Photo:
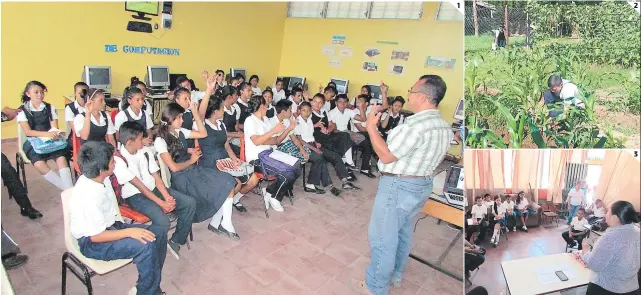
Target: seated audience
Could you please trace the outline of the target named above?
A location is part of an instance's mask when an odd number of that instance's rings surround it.
[[[223,70],[218,69],[218,70],[215,71],[215,78],[217,85],[216,89],[219,90],[223,88],[225,86],[227,86],[227,82],[225,80],[225,74]]]
[[[639,217],[632,204],[626,201],[616,201],[610,207],[604,218],[610,229],[597,239],[592,250],[588,243],[588,239],[583,239],[582,251],[574,253],[575,258],[579,259],[590,271],[590,283],[588,284],[587,295],[608,295],[612,294],[639,295],[639,277],[640,264],[639,253],[641,253],[639,234],[639,229],[634,223],[639,223]]]
[[[464,239],[464,250],[465,256],[464,260],[465,276],[469,278],[470,276],[470,272],[476,269],[485,262],[485,254],[486,250],[482,247],[471,243]]]
[[[136,77],[131,77],[131,86],[133,86],[137,88],[141,91],[143,96],[144,106],[145,111],[153,117],[153,109],[152,104],[147,101],[147,87],[145,83],[140,80]]]
[[[159,173],[160,169],[157,164],[151,149],[143,145],[143,139],[145,131],[142,126],[134,122],[125,122],[121,125],[119,141],[121,146],[114,158],[115,167],[113,172],[118,182],[122,186],[120,194],[128,206],[148,217],[152,223],[148,229],[156,235],[167,232],[171,224],[167,213],[175,210],[178,217],[175,231],[168,241],[170,252],[179,260],[180,246],[185,244],[190,231],[196,210],[196,199],[171,188],[166,187]],[[159,253],[164,262],[165,253]]]
[[[495,199],[491,208],[492,214],[492,219],[490,219],[490,228],[493,228],[493,235],[490,242],[495,247],[497,247],[499,243],[501,227],[506,226],[506,216],[507,210],[505,206],[501,201],[500,195],[499,197],[498,195],[493,198]]]
[[[585,215],[585,208],[579,208],[576,215],[573,219],[567,231],[563,232],[562,235],[563,238],[569,246],[573,248],[577,246],[578,242],[578,250],[582,250],[582,241],[585,237],[588,230],[585,226],[589,224]]]
[[[109,261],[119,259],[132,259],[138,270],[138,277],[135,288],[128,294],[147,295],[153,295],[164,294],[160,288],[162,268],[167,245],[167,232],[161,232],[155,234],[147,229],[148,225],[140,224],[125,224],[122,219],[117,220],[119,210],[114,201],[115,196],[109,178],[114,169],[114,148],[107,143],[91,141],[84,144],[80,149],[78,157],[78,162],[83,174],[78,178],[69,201],[69,229],[74,238],[78,239],[79,251],[88,258]]]
[[[265,99],[267,103],[268,107],[266,114],[267,118],[271,119],[272,118],[276,115],[274,105],[272,102],[273,98],[273,93],[270,89],[266,89],[266,90],[261,93],[263,94],[258,94],[259,96],[262,95]]]
[[[182,117],[185,111],[178,103],[171,102],[164,107],[161,117],[161,121],[158,136],[153,143],[159,157],[165,163],[171,172],[171,188],[196,199],[197,207],[193,222],[198,223],[212,217],[208,229],[218,234],[225,235],[234,240],[238,240],[239,236],[235,231],[231,219],[233,198],[236,192],[237,181],[230,175],[217,170],[204,167],[196,164],[202,153],[197,148],[190,153],[187,148],[187,139],[191,138],[196,139],[206,138],[207,133],[195,104],[191,104],[192,111],[197,127],[193,130],[182,128]]]
[[[513,200],[512,199],[511,195],[507,194],[504,196],[504,200],[503,204],[505,205],[506,211],[506,224],[508,228],[509,231],[510,227],[514,233],[516,230],[516,214],[514,208],[515,208],[515,204]]]
[[[484,194],[483,199],[483,203],[486,207],[487,208],[491,210],[489,211],[493,211],[492,208],[495,204],[495,203],[492,199],[491,195],[489,194]]]
[[[253,95],[261,95],[263,94],[260,88],[258,87],[259,79],[258,75],[252,75],[251,77],[250,75],[249,84],[251,85],[253,93]]]
[[[240,114],[235,106],[238,99],[239,94],[237,88],[230,86],[224,86],[220,91],[218,95],[223,99],[223,103],[224,115],[222,121],[225,126],[231,147],[235,154],[238,156],[240,155],[240,150],[241,140],[240,140],[243,136],[243,134],[238,127],[238,119]]]
[[[252,97],[253,91],[252,93],[251,86],[247,83],[241,83],[238,87],[239,97],[234,105],[236,109],[237,126],[239,131],[244,131],[244,123],[247,117],[249,117],[251,114],[248,104],[249,101]]]
[[[180,87],[185,88],[191,92],[190,98],[193,102],[197,104],[204,96],[206,92],[204,92],[194,88],[196,87],[192,84],[194,82],[185,76],[181,76],[176,79],[176,83],[177,87]],[[204,79],[207,80],[209,76],[207,72],[206,71],[201,74]]]
[[[381,122],[379,128],[380,131],[383,135],[384,139],[387,139],[388,132],[397,126],[403,124],[405,120],[405,116],[400,113],[403,108],[405,101],[402,96],[397,96],[392,103],[392,104],[388,109],[381,117]]]
[[[483,204],[483,200],[481,196],[477,196],[475,199],[475,205],[472,206],[471,213],[471,218],[474,220],[475,224],[468,226],[472,229],[468,230],[466,239],[469,240],[474,232],[479,231],[479,234],[477,240],[473,242],[478,245],[484,240],[487,230],[487,224],[485,218],[488,212],[487,207]]]
[[[23,144],[22,148],[27,157],[35,168],[46,180],[60,189],[64,190],[73,186],[70,168],[68,167],[67,156],[71,147],[69,146],[60,144],[57,149],[46,153],[42,150],[37,149],[42,153],[37,152],[35,147],[32,145],[32,141],[35,143],[39,142],[38,138],[46,137],[57,141],[65,136],[63,132],[58,129],[58,119],[56,109],[43,100],[47,89],[45,85],[38,81],[31,81],[27,83],[22,94],[22,102],[21,111],[17,115],[17,121],[20,125],[27,139]],[[58,169],[58,175],[48,167],[47,160],[54,160]]]
[[[303,96],[304,91],[300,88],[295,88],[292,90],[292,94],[289,99],[292,103],[292,111],[291,109],[294,118],[296,118],[300,115],[298,109],[301,103],[304,101]]]
[[[592,223],[599,219],[604,218],[607,212],[607,210],[604,206],[602,200],[598,199],[596,200],[595,200],[591,206],[586,209],[586,213],[588,217],[588,222]]]
[[[106,112],[101,110],[105,107],[105,98],[103,90],[91,88],[83,93],[82,100],[86,101],[84,105],[85,113],[79,113],[74,120],[74,128],[77,137],[79,137],[81,144],[87,141],[105,141],[116,147],[116,143],[114,137],[116,130],[110,116]],[[83,127],[88,126],[88,128]]]
[[[75,118],[78,114],[85,113],[84,107],[85,103],[84,96],[89,87],[86,83],[82,82],[77,82],[74,86],[74,100],[70,103],[65,105],[65,120],[67,124],[70,128],[73,133],[76,133],[75,128],[73,123]],[[72,132],[68,136],[68,146],[72,147]]]
[[[185,109],[185,113],[183,115],[183,123],[181,127],[188,130],[193,130],[196,128],[196,124],[194,124],[194,115],[190,109],[192,104],[197,104],[198,106],[199,102],[194,102],[190,99],[192,94],[187,88],[179,87],[174,92],[173,101]],[[208,98],[214,94],[216,85],[215,79],[212,75],[211,77],[207,76],[207,88],[201,100],[202,101],[205,97]],[[196,147],[196,140],[192,139],[188,139],[187,142],[188,143],[187,148],[192,149]]]
[[[526,226],[528,218],[529,212],[529,202],[526,195],[523,191],[522,191],[517,194],[517,197],[515,203],[516,208],[515,213],[517,217],[519,217],[522,223],[522,229],[526,232],[528,231]]]
[[[330,86],[328,86],[323,90],[324,100],[325,100],[322,106],[321,107],[321,111],[329,113],[328,112],[332,110],[336,107],[336,102],[335,97],[337,93],[337,91],[334,87]]]
[[[283,87],[284,82],[282,79],[278,79],[275,84],[273,90],[272,88],[273,96],[273,102],[271,103],[275,104],[282,99],[286,99],[286,96],[285,89],[283,89],[284,85]]]
[[[154,125],[150,114],[144,108],[144,101],[143,92],[138,88],[134,86],[130,86],[125,88],[120,107],[121,111],[119,111],[114,120],[114,127],[116,130],[116,139],[118,139],[118,131],[123,122],[129,121],[133,121],[138,123],[146,129],[148,137],[144,139],[145,146],[151,144],[151,132]]]

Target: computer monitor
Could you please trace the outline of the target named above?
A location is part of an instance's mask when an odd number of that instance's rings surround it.
[[[465,120],[464,109],[464,98],[461,98],[457,106],[454,116],[455,119],[458,120],[462,121]]]
[[[169,76],[169,82],[170,82],[169,86],[170,90],[174,90],[174,89],[179,86],[176,83],[177,77],[178,79],[181,75],[182,76],[188,77],[187,76],[186,74],[174,73],[170,73]]]
[[[382,103],[382,96],[381,92],[380,85],[372,84],[367,84],[367,86],[369,86],[371,90],[371,95],[372,99],[377,100],[378,100],[378,102]]]
[[[347,94],[348,90],[348,88],[349,80],[337,78],[331,78],[331,82],[333,82],[336,84],[336,88],[338,92],[338,94]]]
[[[91,88],[97,88],[109,92],[111,88],[111,66],[85,66],[83,71],[82,80],[84,82]]]
[[[246,74],[246,70],[241,68],[232,68],[231,67],[230,72],[231,77],[235,77],[238,74],[242,74],[245,80],[245,81],[249,82],[247,80],[248,78]]]
[[[295,84],[299,83],[302,85],[306,84],[305,83],[305,78],[303,77],[289,77],[289,82],[287,85],[287,90],[289,91],[293,90],[292,89]]]
[[[147,66],[146,83],[148,87],[169,87],[171,83],[170,82],[170,77],[167,66]]]
[[[460,207],[464,206],[465,187],[464,183],[464,167],[458,165],[454,165],[448,170],[443,191],[446,197],[449,204]]]
[[[128,11],[137,13],[137,16],[134,16],[134,18],[144,20],[149,20],[149,18],[145,18],[144,15],[152,15],[157,16],[159,9],[159,1],[125,1],[125,10]]]

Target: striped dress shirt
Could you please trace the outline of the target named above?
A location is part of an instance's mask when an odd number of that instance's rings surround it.
[[[388,164],[384,164],[379,160],[378,165],[379,171],[397,175],[430,176],[441,161],[449,148],[454,136],[450,124],[443,120],[439,111],[435,109],[429,109],[417,113],[405,119],[405,123],[396,127],[389,132],[387,143],[390,151],[398,160]]]

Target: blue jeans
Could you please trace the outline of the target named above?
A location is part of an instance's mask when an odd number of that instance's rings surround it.
[[[137,291],[137,295],[156,295],[161,291],[160,286],[162,266],[161,260],[159,253],[166,253],[167,242],[166,233],[163,235],[156,235],[156,242],[144,244],[137,240],[132,238],[126,238],[109,242],[99,243],[93,243],[89,237],[85,237],[78,239],[79,248],[81,253],[85,256],[89,258],[109,261],[119,259],[132,259],[138,270],[138,279],[136,285]],[[146,226],[141,224],[125,224],[117,221],[105,230],[120,230],[133,227],[146,228]],[[162,260],[164,262],[164,254]]]
[[[387,295],[390,282],[399,282],[408,263],[412,240],[412,221],[424,205],[432,191],[432,177],[418,178],[404,178],[389,176],[382,176],[380,180],[377,194],[375,199],[368,231],[368,235],[371,253],[371,261],[366,271],[366,284],[371,293],[378,295]]]
[[[569,225],[571,222],[574,216],[576,216],[577,213],[579,208],[581,207],[580,205],[574,206],[575,205],[570,205],[570,208],[568,213],[568,217],[567,224]]]

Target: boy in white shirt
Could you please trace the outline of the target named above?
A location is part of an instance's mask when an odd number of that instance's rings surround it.
[[[298,109],[300,105],[303,101],[303,90],[299,88],[295,88],[294,90],[293,88],[292,94],[289,99],[292,103],[291,109],[293,117],[297,118],[299,115]]]
[[[563,238],[570,247],[576,247],[578,242],[578,250],[582,250],[582,240],[584,239],[587,232],[587,228],[585,226],[589,225],[587,218],[585,218],[585,208],[579,208],[576,217],[573,218],[567,231],[563,232],[562,235]]]
[[[520,217],[520,219],[522,223],[522,228],[526,233],[527,231],[527,226],[526,226],[528,218],[529,213],[528,210],[529,202],[525,193],[521,191],[517,194],[517,198],[515,204],[517,210],[515,210],[516,216]]]
[[[119,259],[132,259],[138,270],[138,279],[135,288],[129,292],[140,295],[151,295],[164,294],[160,288],[161,275],[164,257],[162,253],[166,252],[166,232],[156,234],[146,229],[147,225],[139,224],[125,224],[119,215],[111,185],[108,179],[114,169],[114,147],[105,142],[91,141],[83,144],[79,152],[78,159],[83,175],[78,178],[69,201],[69,226],[71,234],[77,239],[80,252],[88,258],[109,261]]]
[[[515,213],[514,209],[515,205],[514,201],[512,201],[511,196],[506,194],[504,197],[504,201],[503,203],[506,209],[506,223],[508,227],[508,230],[511,226],[513,232],[517,231],[516,230],[516,224]]]
[[[169,230],[170,222],[166,214],[176,209],[178,218],[175,232],[167,242],[172,255],[179,259],[180,245],[185,244],[196,212],[196,200],[192,197],[166,187],[159,174],[160,169],[148,147],[143,146],[143,139],[144,131],[140,125],[134,122],[124,122],[119,131],[120,152],[114,159],[115,165],[114,174],[122,188],[121,194],[125,202],[133,209],[143,214],[151,219],[152,224],[149,228],[154,234],[165,233]],[[164,263],[165,252],[160,253],[162,258],[160,262]]]
[[[284,89],[283,88],[283,80],[280,80],[280,79],[276,81],[275,86],[272,90],[273,92],[273,99],[272,103],[275,104],[282,99],[286,99],[286,94]]]
[[[487,208],[484,204],[481,196],[475,196],[475,205],[473,205],[471,211],[472,218],[476,224],[469,226],[475,228],[466,232],[468,241],[477,228],[479,230],[479,234],[477,239],[474,243],[478,245],[484,240],[487,231],[487,227],[486,223],[484,219],[487,214]]]
[[[598,219],[603,218],[604,218],[607,212],[607,210],[604,206],[602,200],[598,199],[594,201],[594,202],[590,207],[586,209],[586,214],[588,215],[587,220],[591,223]]]

